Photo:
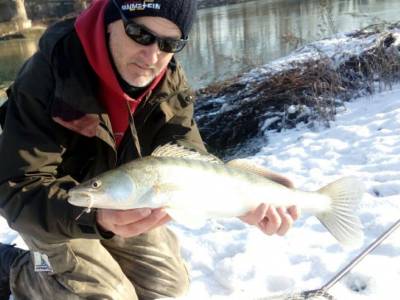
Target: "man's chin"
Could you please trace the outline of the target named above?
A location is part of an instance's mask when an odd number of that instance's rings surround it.
[[[127,81],[131,86],[140,88],[148,86],[154,79],[154,77],[150,77],[146,76],[147,77],[136,78],[138,79],[132,80]]]

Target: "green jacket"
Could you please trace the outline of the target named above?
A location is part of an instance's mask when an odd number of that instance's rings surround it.
[[[193,118],[193,106],[194,98],[188,86],[180,66],[172,62],[169,66],[166,76],[156,89],[143,100],[134,114],[137,133],[127,130],[120,146],[116,149],[109,118],[105,109],[96,97],[97,78],[87,60],[74,28],[74,20],[66,20],[50,28],[40,40],[38,52],[24,64],[15,81],[8,91],[8,101],[0,109],[0,123],[3,129],[0,139],[0,212],[8,221],[10,227],[26,235],[34,235],[50,241],[57,241],[75,238],[103,238],[96,225],[95,212],[85,214],[76,221],[75,219],[82,210],[67,203],[67,191],[76,184],[138,157],[139,147],[142,155],[148,155],[159,145],[174,141],[185,144],[200,151],[206,151]]]

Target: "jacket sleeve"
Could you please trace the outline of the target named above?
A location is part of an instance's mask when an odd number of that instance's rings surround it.
[[[6,218],[10,227],[19,232],[28,235],[37,236],[48,241],[58,241],[73,238],[101,238],[95,220],[95,213],[84,214],[80,223],[76,223],[75,219],[81,210],[67,203],[67,190],[78,183],[72,177],[59,174],[58,168],[62,162],[63,154],[66,150],[64,140],[68,137],[67,130],[53,122],[48,112],[48,108],[53,92],[53,80],[49,66],[39,53],[32,58],[22,69],[10,92],[4,122],[3,131],[0,137],[0,214]]]

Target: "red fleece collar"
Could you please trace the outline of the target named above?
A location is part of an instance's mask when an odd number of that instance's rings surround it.
[[[144,96],[152,91],[159,83],[165,74],[166,70],[162,72],[155,78],[150,86],[141,96],[136,99],[132,99],[124,92],[119,84],[110,60],[106,38],[105,30],[104,17],[105,10],[108,4],[108,0],[99,0],[93,2],[91,6],[79,15],[75,23],[75,28],[88,60],[100,80],[100,86],[98,90],[98,97],[105,106],[109,115],[113,130],[115,140],[118,147],[129,124],[128,118],[127,101],[129,104],[132,115],[133,114]]]

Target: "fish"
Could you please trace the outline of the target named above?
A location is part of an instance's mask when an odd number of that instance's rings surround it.
[[[288,207],[296,205],[304,215],[315,216],[337,240],[341,245],[355,247],[361,244],[364,236],[361,221],[356,214],[364,192],[364,186],[355,176],[347,176],[330,183],[316,191],[304,191],[291,187],[285,178],[261,166],[257,166],[245,159],[237,159],[225,163],[213,155],[203,154],[176,144],[166,144],[159,147],[150,155],[131,161],[97,176],[70,189],[68,193],[68,203],[84,208],[88,211],[93,208],[120,210],[140,208],[164,208],[174,221],[190,228],[198,228],[205,224],[207,219],[216,219],[242,216],[264,202],[274,206]]]

